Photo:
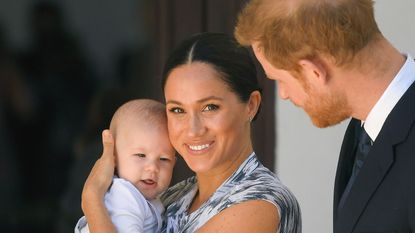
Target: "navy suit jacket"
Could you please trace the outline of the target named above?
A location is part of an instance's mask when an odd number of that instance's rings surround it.
[[[352,119],[346,131],[339,158],[335,182],[334,199],[334,233],[366,233],[373,232],[384,233],[393,232],[398,233],[415,232],[415,84],[413,83],[405,93],[388,116],[365,161],[342,208],[338,208],[339,201],[346,186],[352,170],[357,139],[357,129],[361,124],[360,120]]]

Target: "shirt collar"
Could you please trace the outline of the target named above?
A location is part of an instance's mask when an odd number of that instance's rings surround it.
[[[378,135],[381,130],[386,119],[394,107],[407,90],[415,80],[415,62],[412,57],[408,54],[404,54],[406,57],[406,61],[380,98],[369,113],[365,121],[364,126],[365,130],[373,141],[375,141]]]

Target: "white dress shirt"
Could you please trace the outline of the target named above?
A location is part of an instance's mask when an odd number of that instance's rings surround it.
[[[406,58],[406,61],[399,71],[380,98],[369,113],[364,123],[364,127],[366,131],[374,143],[388,116],[391,112],[397,103],[411,85],[415,80],[415,61],[409,54],[405,54]]]

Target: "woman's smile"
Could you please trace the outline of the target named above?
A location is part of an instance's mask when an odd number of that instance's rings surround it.
[[[191,153],[198,153],[198,154],[207,152],[211,147],[214,143],[214,141],[211,141],[213,142],[202,144],[185,144],[188,148]]]

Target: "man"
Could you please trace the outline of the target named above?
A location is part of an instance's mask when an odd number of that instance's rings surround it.
[[[415,62],[409,54],[402,54],[384,38],[378,28],[374,18],[373,0],[251,0],[240,14],[234,35],[242,45],[250,45],[269,78],[277,81],[279,96],[283,99],[289,99],[296,105],[304,109],[317,127],[327,127],[352,117],[344,138],[337,169],[334,194],[334,233],[367,232],[415,232],[415,83]]]

